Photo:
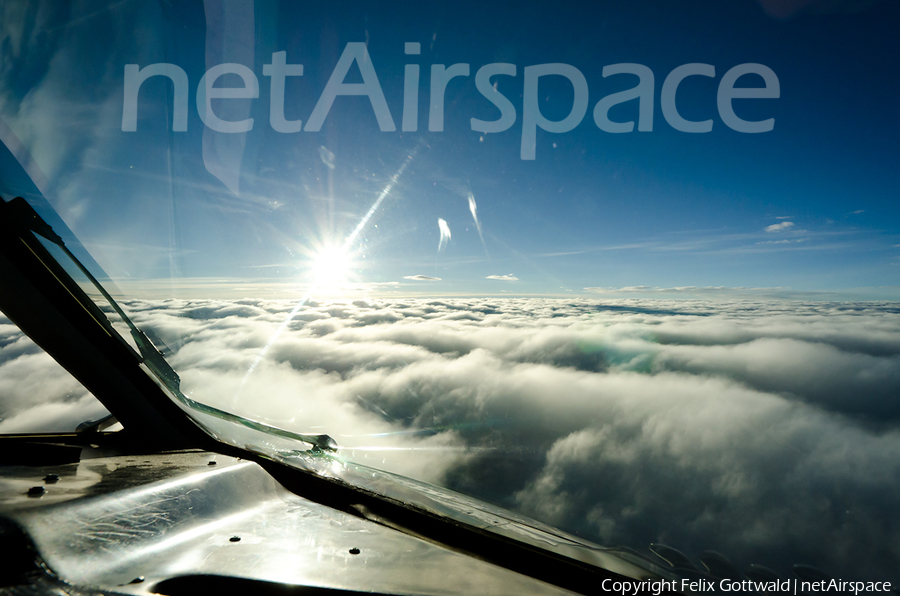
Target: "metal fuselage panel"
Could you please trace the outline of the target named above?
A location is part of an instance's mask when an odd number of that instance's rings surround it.
[[[220,576],[283,584],[391,594],[453,595],[458,594],[534,595],[571,593],[545,583],[384,526],[304,499],[283,488],[258,464],[205,452],[84,458],[79,463],[44,467],[0,466],[0,517],[24,529],[49,569],[70,585],[134,594],[154,593],[154,587],[167,580],[166,588],[195,576]],[[28,495],[30,488],[43,486],[40,496]],[[60,478],[52,484],[43,479],[52,473]]]

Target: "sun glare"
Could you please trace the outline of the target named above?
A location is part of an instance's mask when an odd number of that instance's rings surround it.
[[[317,291],[339,291],[342,286],[350,282],[349,277],[352,271],[353,265],[352,257],[349,251],[340,246],[324,247],[312,256],[309,273],[311,282]]]

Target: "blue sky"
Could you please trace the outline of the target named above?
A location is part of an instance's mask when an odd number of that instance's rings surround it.
[[[321,253],[353,236],[339,281],[365,284],[365,291],[424,294],[570,294],[659,295],[659,288],[764,288],[755,294],[896,299],[900,258],[897,203],[900,118],[894,110],[900,46],[894,35],[900,11],[888,1],[851,14],[803,13],[777,20],[750,1],[730,3],[703,2],[675,9],[665,2],[604,2],[533,8],[469,4],[440,6],[348,4],[341,9],[293,3],[180,3],[177,7],[131,2],[71,8],[40,6],[6,18],[0,113],[13,137],[28,150],[44,177],[40,190],[107,272],[126,286],[147,279],[211,279],[303,285]],[[273,52],[285,51],[288,64],[304,64],[304,75],[286,78],[285,118],[307,121],[347,43],[364,42],[397,131],[380,131],[368,97],[337,97],[319,132],[278,133],[269,125],[270,78],[262,73]],[[575,129],[559,134],[538,130],[534,160],[521,160],[524,68],[547,63],[571,64],[583,74],[589,90],[588,111]],[[654,72],[653,131],[610,134],[593,124],[593,108],[604,96],[633,87],[634,75],[601,76],[604,65],[640,63]],[[212,99],[213,111],[226,120],[255,119],[250,133],[221,134],[204,127],[195,104],[197,86],[206,69],[224,62],[245,64],[260,82],[258,99]],[[773,131],[751,135],[728,129],[716,110],[716,91],[724,72],[744,62],[766,65],[779,77],[780,98],[734,100],[734,111],[746,121],[775,119]],[[187,131],[170,130],[171,84],[155,76],[141,86],[136,133],[121,130],[125,64],[175,63],[189,78]],[[517,111],[510,129],[490,135],[471,130],[469,119],[496,120],[500,112],[475,88],[476,69],[496,61],[516,65],[517,74],[492,78]],[[689,62],[714,65],[715,78],[688,76],[678,89],[677,108],[686,120],[713,120],[712,132],[696,135],[675,130],[664,117],[659,94],[670,71]],[[446,87],[443,132],[428,131],[431,64],[470,64],[470,76],[452,79]],[[563,119],[573,106],[573,86],[563,76],[546,76],[538,84],[538,109],[549,120]],[[405,65],[420,65],[418,130],[402,132]],[[637,99],[610,109],[612,121],[638,121]],[[404,42],[420,43],[420,55],[404,55]],[[762,79],[748,74],[736,86],[759,86]],[[383,199],[362,228],[353,233],[381,194]],[[355,63],[344,82],[363,82]],[[237,75],[225,75],[217,86],[237,86]],[[469,207],[469,194],[476,202],[481,235]],[[58,34],[53,43],[37,43],[49,30]],[[450,241],[441,242],[440,219],[450,231]]]

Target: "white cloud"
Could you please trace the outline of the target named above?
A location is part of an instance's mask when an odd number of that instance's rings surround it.
[[[894,523],[900,478],[900,309],[895,303],[809,303],[746,299],[740,300],[594,300],[494,299],[313,301],[301,309],[278,337],[275,333],[295,304],[285,301],[131,301],[126,305],[139,324],[151,324],[176,353],[171,359],[191,397],[287,428],[328,433],[336,438],[344,456],[445,485],[534,516],[597,541],[642,549],[657,540],[694,554],[708,548],[728,554],[741,568],[754,561],[787,574],[791,563],[817,564],[837,577],[896,580],[895,562],[900,554],[900,525]],[[269,347],[242,389],[238,390],[264,345]],[[43,378],[35,369],[16,378]]]
[[[441,278],[437,277],[422,275],[412,275],[410,276],[404,276],[404,279],[412,280],[417,281],[441,281]]]
[[[609,294],[630,293],[669,293],[704,292],[723,290],[727,288],[715,287],[708,287],[702,288],[694,286],[690,286],[663,288],[652,286],[626,286],[619,288],[587,287],[583,290],[593,293]]]
[[[0,315],[0,433],[71,431],[82,422],[104,416],[108,413],[98,401],[77,381],[6,318]]]
[[[780,223],[770,225],[765,228],[765,231],[772,233],[784,231],[792,228],[795,224],[789,221],[785,221]]]
[[[676,297],[697,297],[723,299],[746,298],[789,298],[801,293],[792,292],[783,288],[774,287],[770,288],[757,287],[693,286],[664,287],[648,286],[626,286],[624,287],[586,287],[582,290],[592,294],[611,295],[615,296],[628,295],[640,297],[645,296],[658,298],[671,296]]]
[[[762,245],[770,245],[789,244],[793,244],[806,242],[810,239],[807,238],[801,238],[797,239],[785,239],[774,241],[760,241],[755,244]]]
[[[488,279],[504,281],[518,281],[518,278],[512,274],[508,274],[506,275],[490,275],[485,278]]]

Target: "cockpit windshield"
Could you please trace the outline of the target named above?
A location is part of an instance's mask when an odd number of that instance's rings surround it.
[[[887,0],[736,0],[729,2],[420,3],[100,0],[93,2],[5,2],[0,10],[0,193],[7,203],[20,196],[48,230],[33,228],[34,237],[91,300],[147,370],[196,421],[224,442],[290,459],[311,445],[340,465],[364,464],[459,491],[538,519],[597,543],[644,551],[662,543],[696,558],[703,551],[723,552],[741,571],[754,563],[787,577],[796,563],[848,580],[900,582],[900,326],[899,125],[895,81],[900,72],[900,6]],[[85,422],[105,413],[92,400],[82,400]],[[3,347],[19,332],[1,323]],[[21,353],[5,349],[2,373]]]

